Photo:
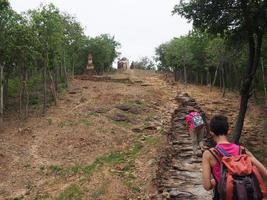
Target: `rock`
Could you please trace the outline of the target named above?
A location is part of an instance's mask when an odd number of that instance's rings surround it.
[[[137,107],[131,107],[128,112],[132,113],[133,114],[141,114],[141,110]]]
[[[220,101],[213,101],[210,103],[215,104],[222,104],[224,102]]]
[[[142,103],[142,101],[138,100],[136,100],[135,103],[141,105]]]
[[[143,128],[135,127],[137,128],[133,128],[132,131],[136,133],[139,133],[143,132]]]
[[[160,106],[161,105],[157,102],[151,102],[152,104],[156,106]]]
[[[97,113],[101,113],[99,114],[103,113],[106,113],[111,109],[104,107],[99,107],[95,108],[89,109],[89,111]]]
[[[83,103],[87,101],[87,98],[83,97],[81,97],[80,102],[81,103]]]
[[[131,108],[132,107],[126,104],[120,104],[122,105],[117,105],[115,106],[116,108],[121,110],[124,111],[129,111]]]
[[[144,129],[149,130],[158,130],[158,127],[152,124],[150,125],[148,125],[144,127]]]
[[[118,114],[115,115],[111,117],[112,120],[117,121],[121,121],[130,122],[130,120],[126,115],[118,113]]]
[[[134,83],[143,83],[143,81],[139,80],[135,80]]]
[[[31,128],[27,127],[25,128],[20,128],[18,129],[18,133],[23,134],[32,134],[33,132]]]
[[[163,197],[168,199],[169,197],[170,199],[170,194],[167,192],[163,192],[162,195]]]
[[[191,198],[193,195],[192,193],[179,191],[179,190],[175,188],[176,189],[172,189],[169,193],[170,194],[170,198],[175,198],[175,200],[181,199],[182,200]]]
[[[153,85],[147,83],[144,83],[140,85],[144,87],[151,86]]]

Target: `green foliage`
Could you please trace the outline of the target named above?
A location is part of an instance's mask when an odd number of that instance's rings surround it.
[[[82,200],[83,193],[81,192],[80,188],[76,185],[72,185],[70,186],[61,193],[56,199],[57,200]]]
[[[207,77],[206,74],[209,73],[210,75],[209,79],[214,79],[216,68],[224,69],[226,81],[226,87],[231,88],[238,89],[241,83],[241,76],[244,72],[246,64],[247,48],[244,43],[237,44],[232,42],[229,38],[211,35],[194,30],[194,31],[185,36],[179,38],[175,38],[168,42],[160,45],[156,50],[156,59],[158,63],[158,70],[171,71],[181,70],[185,66],[189,74],[189,81],[193,82],[197,80],[195,77],[201,75]],[[219,78],[215,83],[215,85],[220,86]],[[202,81],[203,84],[211,81],[205,80],[207,81]],[[221,71],[217,72],[222,76]]]
[[[131,64],[131,68],[132,67],[135,69],[150,70],[155,70],[155,65],[152,60],[147,57],[143,57],[139,59],[140,60],[134,62],[134,60]]]
[[[113,63],[115,59],[119,54],[116,49],[121,45],[117,42],[116,42],[114,38],[107,34],[103,34],[94,38],[90,38],[87,45],[88,52],[92,54],[93,56],[93,60],[95,68],[95,69],[98,73],[102,73],[106,71],[110,71],[112,67],[112,63]]]
[[[178,6],[177,4],[174,8],[173,13],[177,13],[186,18],[193,21],[193,26],[203,31],[207,31],[211,33],[219,34],[241,34],[248,29],[252,28],[255,32],[258,28],[263,30],[266,26],[267,22],[267,13],[266,9],[267,5],[267,2],[263,0],[254,0],[250,1],[246,0],[242,1],[229,0],[211,1],[213,0],[193,1],[188,1],[182,0]]]
[[[111,36],[106,34],[93,38],[88,38],[84,33],[84,29],[80,23],[72,16],[66,13],[62,13],[54,4],[42,5],[37,8],[21,14],[15,12],[10,6],[8,0],[0,0],[0,65],[3,66],[5,83],[4,84],[4,94],[0,94],[5,96],[5,101],[9,101],[9,97],[17,97],[21,96],[20,103],[25,104],[26,109],[28,104],[33,104],[40,103],[39,99],[43,101],[43,112],[45,112],[47,105],[47,101],[56,101],[56,93],[61,92],[62,88],[67,88],[69,79],[78,73],[83,73],[87,63],[88,53],[93,53],[96,69],[100,73],[110,70],[113,62],[118,54],[117,50],[119,43]],[[35,99],[33,103],[30,102],[26,99]],[[5,103],[7,107],[10,104]]]
[[[190,49],[190,38],[188,37],[181,37],[179,38],[175,38],[171,40],[171,41],[161,45],[156,49],[156,60],[160,62],[159,63],[158,69],[162,70],[165,69],[174,71],[177,69],[182,68],[186,66],[188,67],[192,65],[193,57],[193,55]]]

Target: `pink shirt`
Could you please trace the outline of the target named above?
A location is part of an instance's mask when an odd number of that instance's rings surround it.
[[[189,132],[191,132],[192,129],[196,127],[194,125],[192,119],[194,115],[201,115],[197,112],[191,112],[185,117],[186,123],[187,124],[189,128]]]
[[[232,155],[239,155],[240,147],[239,145],[233,144],[229,143],[231,144],[216,144],[223,148],[226,152]],[[217,162],[215,166],[212,169],[212,173],[216,181],[219,182],[221,178],[221,166],[220,162]]]

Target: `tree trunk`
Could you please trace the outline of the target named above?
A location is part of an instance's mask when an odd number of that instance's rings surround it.
[[[0,124],[4,123],[3,122],[4,106],[4,66],[0,64]]]
[[[50,90],[54,99],[55,105],[57,105],[57,97],[56,92],[55,85],[52,74],[50,70],[48,70],[48,72],[50,79]]]
[[[225,79],[224,65],[222,65],[221,70],[221,77],[222,81],[221,79],[222,83],[222,96],[225,97],[226,90]]]
[[[63,58],[63,68],[64,72],[65,82],[66,87],[68,87],[68,81],[69,83],[68,76],[66,67],[65,56],[65,51],[64,49]]]
[[[55,73],[55,88],[56,94],[58,91],[58,83],[60,79],[59,78],[59,69],[60,68],[56,67],[55,71],[54,75]]]
[[[187,85],[187,75],[186,66],[184,64],[184,83],[186,87]]]
[[[72,56],[72,77],[74,80],[75,71],[74,73],[75,64],[74,53]]]
[[[223,77],[222,69],[220,69],[219,76],[219,86],[221,93],[223,89],[223,84],[222,81],[223,81],[222,78],[223,80],[222,75]]]
[[[64,51],[62,56],[61,54],[60,65],[59,73],[60,81],[63,76],[63,61],[64,57],[63,59],[64,53]]]
[[[178,80],[178,71],[175,67],[174,72],[174,81],[177,82]]]
[[[255,45],[254,36],[252,31],[249,31],[248,34],[249,54],[248,64],[247,67],[246,76],[244,81],[242,85],[241,92],[240,108],[237,120],[235,126],[233,134],[233,141],[238,145],[239,141],[243,127],[247,106],[248,101],[251,95],[251,85],[256,73],[260,58],[261,53],[262,37],[262,33],[257,32],[256,37],[257,41],[256,42],[256,51],[255,49]]]
[[[201,72],[200,76],[201,75],[200,77],[201,81],[200,79],[200,84],[203,85],[203,72]]]
[[[27,85],[28,77],[28,72],[26,69],[25,74],[25,96],[26,94],[25,103],[25,111],[24,115],[25,113],[25,118],[28,118],[29,112],[28,113],[29,101],[29,94]]]
[[[255,77],[252,82],[252,92],[254,101],[257,102],[258,98],[257,99],[256,88],[256,82]]]
[[[267,106],[267,92],[266,86],[265,82],[266,84],[265,77],[265,70],[264,69],[263,58],[261,58],[261,65],[262,71],[263,85],[264,92],[265,102],[265,106]]]
[[[209,71],[207,71],[206,78],[206,84],[208,87],[209,83]]]
[[[43,70],[43,114],[45,114],[47,109],[47,76],[48,60],[48,51],[46,54],[46,59],[45,64]]]
[[[4,104],[3,107],[5,108],[8,103],[8,89],[9,77],[9,73],[6,73],[5,75],[4,86],[4,90],[3,88],[4,92],[4,95],[3,93],[4,97],[4,101],[3,99]]]
[[[214,87],[216,81],[219,68],[219,65],[218,65],[215,72],[214,77],[214,79],[212,85]]]
[[[27,87],[28,75],[27,70],[25,66],[22,67],[21,77],[21,81],[20,98],[20,117],[24,119],[26,119],[28,116],[28,109],[29,99],[29,95]],[[23,107],[24,105],[24,109]]]

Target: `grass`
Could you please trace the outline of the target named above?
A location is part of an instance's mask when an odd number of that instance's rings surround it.
[[[88,119],[84,118],[85,119],[81,119],[80,122],[81,123],[85,125],[86,126],[92,126],[92,122]]]
[[[52,125],[52,118],[47,118],[48,124],[51,125]]]
[[[74,121],[68,120],[61,122],[60,122],[58,126],[61,128],[68,126],[75,126],[79,124],[82,124],[86,126],[92,126],[92,123],[89,119],[85,118],[81,118],[83,119],[79,119],[79,121]]]
[[[37,194],[37,196],[32,200],[42,200],[51,199],[50,195],[48,194]]]
[[[114,124],[121,126],[129,127],[130,125],[129,121],[113,121]]]
[[[63,168],[62,166],[57,165],[53,165],[47,168],[41,167],[40,170],[48,174],[65,177],[80,174],[85,180],[89,178],[94,172],[98,170],[105,165],[111,167],[124,163],[124,167],[120,170],[111,170],[112,173],[119,176],[123,178],[123,183],[135,193],[140,193],[140,188],[136,182],[136,176],[134,173],[135,164],[134,163],[136,158],[139,154],[144,145],[143,143],[136,141],[132,147],[124,151],[112,152],[108,154],[96,158],[94,162],[90,165],[85,166],[81,166],[77,165],[72,167],[67,168]],[[66,200],[70,199],[79,200],[82,198],[82,193],[80,189],[76,185],[72,185],[60,194],[56,200]],[[105,184],[91,194],[91,199],[97,199],[105,193]],[[149,144],[153,144],[158,143],[159,139],[150,136],[145,138],[145,143]]]
[[[72,126],[78,124],[73,121],[69,120],[66,121],[64,121],[59,124],[59,127],[62,128],[66,126]]]
[[[143,147],[143,144],[137,142],[134,146],[127,151],[121,152],[113,152],[99,157],[90,165],[85,166],[81,166],[77,165],[69,168],[63,168],[62,166],[54,165],[48,167],[47,172],[49,174],[57,175],[62,176],[66,176],[78,174],[85,174],[89,176],[98,169],[104,165],[111,165],[123,163],[128,161],[134,159]],[[46,170],[43,166],[39,169],[43,172]]]
[[[63,171],[63,168],[57,165],[52,165],[51,167],[50,165],[50,170],[53,174],[57,175],[61,175]]]
[[[71,185],[71,186],[64,190],[55,200],[82,200],[83,193],[81,192],[80,188],[76,185]]]
[[[107,188],[108,184],[106,183],[103,184],[93,192],[90,194],[90,199],[93,200],[94,200],[98,199],[106,193]]]
[[[100,115],[101,114],[94,111],[92,111],[88,113],[88,116],[94,116],[99,117]]]
[[[161,137],[150,136],[146,136],[145,138],[145,142],[149,145],[155,145],[159,144],[161,139],[159,138]]]

